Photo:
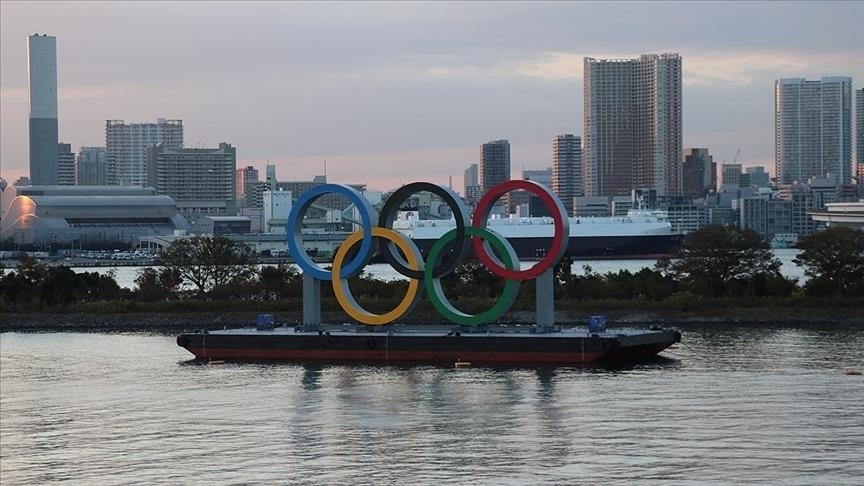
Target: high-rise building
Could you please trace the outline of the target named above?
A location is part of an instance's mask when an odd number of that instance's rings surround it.
[[[106,120],[106,154],[107,160],[106,183],[110,185],[141,186],[146,183],[146,149],[150,146],[161,144],[167,149],[175,150],[183,148],[183,129],[182,120],[167,120],[163,118],[159,118],[156,123],[134,123],[128,124],[121,120]]]
[[[849,184],[852,172],[852,87],[851,77],[823,77],[819,80],[809,81],[802,78],[785,78],[775,81],[775,160],[777,180],[779,184],[790,184],[796,181],[804,182],[812,177],[826,177],[830,175],[838,184]]]
[[[552,190],[553,170],[551,167],[544,169],[522,169],[522,180],[531,180],[546,186]]]
[[[58,143],[57,148],[57,185],[76,185],[75,159],[75,155],[71,150],[71,144],[63,143]]]
[[[157,194],[170,196],[176,201],[178,210],[191,223],[196,223],[202,216],[236,216],[235,178],[236,174],[236,148],[227,143],[220,143],[218,148],[171,148],[163,144],[148,147],[146,151],[147,185],[156,189]]]
[[[276,168],[275,164],[271,164],[267,163],[265,167],[266,181],[270,191],[275,191],[277,186],[277,182],[278,182],[276,174]]]
[[[58,181],[58,107],[56,37],[45,35],[35,34],[28,37],[29,112],[30,180],[35,185],[56,185]]]
[[[758,187],[769,187],[770,178],[768,173],[763,166],[756,166],[752,167],[746,167],[745,172],[750,178],[750,185]]]
[[[658,196],[680,195],[682,190],[682,58],[676,53],[643,55],[636,59],[584,59],[584,125],[585,191],[587,196],[628,195],[634,190],[654,190]]]
[[[236,174],[236,196],[239,198],[244,198],[246,194],[246,184],[252,182],[259,180],[259,171],[253,166],[248,166],[244,168],[237,169]]]
[[[556,136],[553,140],[552,183],[552,189],[562,202],[569,214],[573,214],[574,197],[584,196],[583,173],[581,138],[572,134],[564,134]]]
[[[510,145],[508,140],[494,140],[481,145],[480,154],[480,160],[478,166],[479,184],[481,187],[481,194],[485,194],[490,188],[504,181],[510,180]]]
[[[864,180],[860,180],[864,173],[864,88],[856,90],[856,151],[857,171],[859,179],[858,183],[860,185],[864,185]]]
[[[716,189],[716,166],[713,161],[713,157],[709,153],[707,148],[685,148],[683,154],[682,178],[683,194],[687,196],[700,198],[705,196],[710,191]]]
[[[480,176],[477,171],[477,164],[470,164],[466,170],[462,180],[465,186],[465,199],[470,202],[477,202],[480,198]]]
[[[86,147],[82,146],[76,155],[75,166],[77,185],[88,186],[101,186],[106,185],[105,175],[106,173],[106,151],[105,147]]]
[[[742,165],[737,163],[721,163],[721,184],[725,186],[739,186],[742,172]]]

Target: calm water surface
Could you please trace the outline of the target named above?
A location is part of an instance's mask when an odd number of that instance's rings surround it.
[[[622,369],[453,369],[427,366],[403,367],[276,364],[195,365],[185,361],[192,356],[175,344],[174,336],[106,334],[0,334],[0,479],[3,484],[401,484],[731,484],[757,482],[772,484],[862,484],[864,469],[864,377],[843,375],[844,368],[864,369],[864,329],[704,328],[683,331],[684,342],[658,362]]]

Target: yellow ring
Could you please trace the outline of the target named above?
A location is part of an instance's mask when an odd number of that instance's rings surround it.
[[[342,264],[352,246],[363,238],[363,230],[358,230],[351,234],[340,246],[334,256],[332,267],[332,284],[336,300],[348,315],[359,322],[369,325],[383,325],[388,324],[396,320],[412,309],[419,299],[420,295],[419,291],[421,282],[410,278],[408,289],[404,298],[394,309],[384,314],[374,314],[367,311],[359,305],[350,290],[347,279],[340,277]],[[384,227],[372,227],[372,236],[386,239],[395,244],[405,255],[409,268],[417,270],[422,270],[421,264],[422,258],[417,247],[402,234]]]

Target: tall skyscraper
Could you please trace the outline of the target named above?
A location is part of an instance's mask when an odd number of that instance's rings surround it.
[[[236,195],[238,198],[245,197],[246,191],[246,185],[249,183],[254,182],[259,180],[259,171],[253,166],[248,166],[244,168],[237,169],[236,174]]]
[[[657,196],[678,195],[682,190],[682,58],[676,53],[642,55],[636,59],[584,59],[584,125],[585,191],[587,196],[629,195],[632,190],[656,190]]]
[[[76,175],[77,185],[88,186],[101,186],[106,185],[105,174],[106,176],[106,151],[105,147],[89,147],[81,146],[76,156]]]
[[[864,88],[856,90],[856,149],[857,171],[861,179],[861,174],[864,174]],[[864,185],[864,180],[859,179],[858,184],[860,185]]]
[[[805,182],[810,178],[832,175],[836,183],[849,184],[852,172],[852,81],[850,77],[823,77],[817,81],[811,81],[801,78],[785,78],[775,81],[775,163],[778,184],[790,184],[795,181]]]
[[[510,180],[510,145],[508,140],[494,140],[481,145],[480,156],[480,161],[478,166],[479,184],[481,187],[481,194],[485,194],[488,189],[504,181]]]
[[[556,135],[553,144],[552,179],[552,189],[562,202],[569,214],[573,215],[573,198],[584,196],[581,138],[570,134]]]
[[[191,222],[196,222],[201,216],[236,216],[235,178],[236,174],[236,148],[227,143],[220,143],[218,148],[170,148],[163,144],[148,147],[146,151],[147,169],[147,185],[156,189],[157,194],[170,196],[176,201],[178,211]]]
[[[267,163],[265,167],[265,171],[266,182],[269,187],[269,191],[275,191],[278,182],[276,172],[276,168],[275,164],[271,164]]]
[[[255,167],[250,166],[236,170],[235,184],[236,188],[235,195],[238,201],[238,207],[253,207],[254,197],[254,193],[253,184],[259,181],[259,172]]]
[[[63,143],[59,143],[57,146],[58,168],[57,173],[57,185],[76,185],[75,156],[71,149],[71,144]]]
[[[58,181],[58,107],[56,37],[45,35],[35,34],[28,37],[29,112],[30,179],[33,185],[56,185]]]
[[[465,200],[470,203],[476,203],[480,198],[479,171],[478,164],[470,164],[468,168],[464,172],[464,190],[463,195]]]
[[[709,153],[707,148],[685,148],[683,154],[684,158],[683,162],[682,173],[683,194],[692,197],[702,198],[711,190],[716,188],[716,167],[713,161],[713,157]]]
[[[167,120],[163,118],[159,118],[156,123],[135,123],[127,124],[122,120],[106,120],[106,146],[107,166],[106,183],[110,185],[143,186],[146,181],[146,150],[148,146],[162,144],[168,149],[181,149],[183,145],[183,129],[182,120]]]

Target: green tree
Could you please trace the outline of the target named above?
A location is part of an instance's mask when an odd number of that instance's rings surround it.
[[[265,301],[276,300],[289,297],[300,297],[302,293],[302,273],[295,267],[281,264],[277,266],[264,266],[259,270],[256,293],[258,298]]]
[[[138,271],[135,281],[137,288],[135,292],[140,300],[150,302],[167,300],[176,298],[182,279],[177,270],[164,267],[158,270],[151,267],[146,267]]]
[[[802,251],[792,262],[805,268],[805,274],[810,278],[804,289],[812,295],[820,295],[837,294],[850,296],[855,295],[859,296],[864,295],[864,231],[843,227],[835,226],[802,238],[797,245]]]
[[[25,304],[33,302],[39,302],[41,299],[41,286],[47,276],[48,270],[46,266],[35,259],[25,254],[20,260],[16,270],[5,275],[0,282],[0,301],[10,304]]]
[[[63,266],[49,268],[45,278],[40,285],[40,289],[43,302],[49,306],[70,304],[78,300],[81,294],[82,288],[79,284],[79,280],[74,271],[67,267]]]
[[[193,285],[199,297],[206,296],[215,289],[229,284],[250,279],[255,273],[255,257],[249,248],[230,239],[218,236],[211,237],[195,236],[175,241],[159,255],[159,263],[179,278]]]
[[[655,268],[680,282],[685,289],[700,295],[714,297],[723,297],[735,295],[750,295],[765,287],[757,284],[761,280],[783,278],[779,271],[781,263],[773,255],[767,242],[757,232],[718,225],[713,225],[690,233],[671,259],[661,259]]]

